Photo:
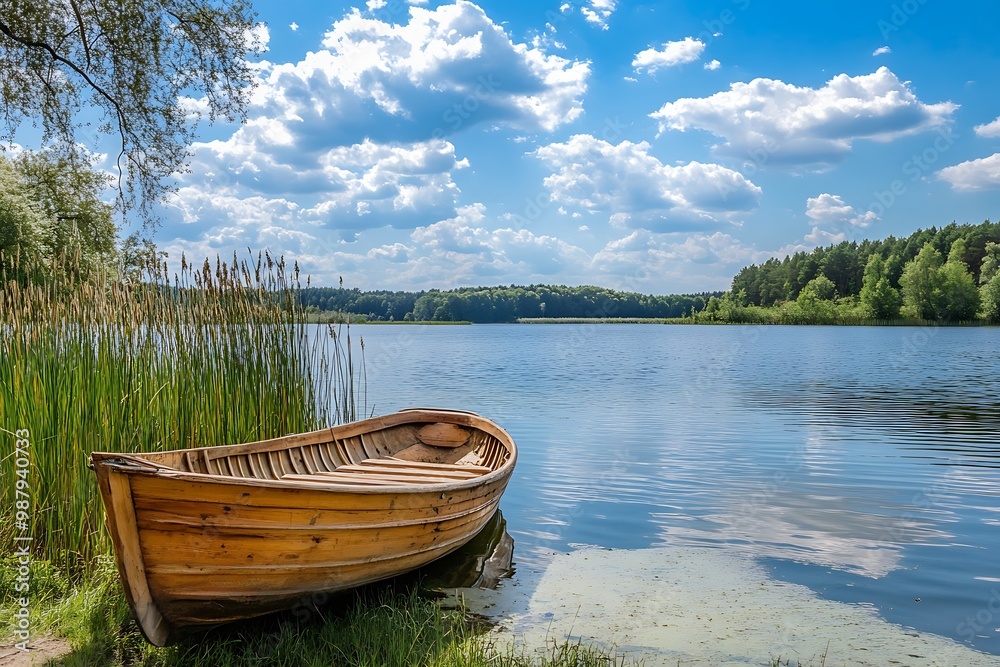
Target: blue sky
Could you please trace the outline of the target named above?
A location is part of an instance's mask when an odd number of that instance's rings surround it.
[[[297,261],[314,283],[407,290],[518,283],[593,284],[641,292],[664,293],[726,289],[741,266],[842,240],[907,235],[919,227],[997,218],[1000,199],[1000,59],[995,32],[1000,10],[967,0],[765,2],[758,0],[647,2],[584,0],[530,3],[373,0],[363,3],[256,2],[267,42],[247,125],[202,127],[189,173],[179,177],[177,193],[164,207],[158,242],[174,259],[265,249]],[[199,100],[184,101],[196,114]]]

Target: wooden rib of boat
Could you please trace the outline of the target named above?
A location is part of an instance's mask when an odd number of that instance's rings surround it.
[[[467,543],[492,518],[515,465],[517,449],[509,435],[492,421],[468,412],[418,408],[314,432],[251,443],[144,454],[94,453],[91,458],[99,482],[120,575],[129,603],[147,640],[161,647],[192,630],[256,616],[306,603],[318,592],[343,590],[394,576],[429,563]]]

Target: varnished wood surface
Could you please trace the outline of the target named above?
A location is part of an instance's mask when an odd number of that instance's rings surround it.
[[[516,461],[516,449],[509,435],[493,422],[468,412],[415,409],[305,434],[252,443],[147,454],[96,453],[91,457],[99,479],[120,572],[128,600],[148,640],[162,646],[187,631],[294,606],[316,592],[341,590],[401,574],[449,553],[471,539],[494,514]]]

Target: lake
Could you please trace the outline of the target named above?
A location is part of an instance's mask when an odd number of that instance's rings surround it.
[[[569,552],[583,545],[630,549],[672,546],[709,548],[752,558],[777,579],[804,585],[823,598],[872,607],[887,621],[949,637],[984,652],[1000,653],[1000,328],[668,326],[654,325],[477,325],[469,326],[353,326],[350,334],[365,338],[369,407],[379,414],[407,407],[450,407],[476,411],[506,427],[518,444],[521,458],[501,507],[515,545],[516,577],[544,568],[554,552]]]

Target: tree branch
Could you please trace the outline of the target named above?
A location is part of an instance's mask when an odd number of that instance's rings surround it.
[[[122,156],[126,154],[128,138],[132,134],[128,126],[127,118],[119,102],[100,85],[91,78],[86,72],[73,62],[59,54],[52,46],[46,43],[23,38],[15,34],[7,24],[0,19],[0,34],[4,35],[25,47],[44,50],[56,61],[62,63],[78,75],[96,92],[106,100],[114,109],[118,119],[119,131],[122,142],[122,149],[116,161],[119,173],[119,186],[123,177],[123,169],[121,163]],[[81,32],[83,28],[81,24]]]
[[[81,41],[83,46],[87,62],[88,69],[92,66],[90,48],[87,39],[84,21],[80,10],[77,4],[74,0],[69,0],[71,6],[77,19]]]

